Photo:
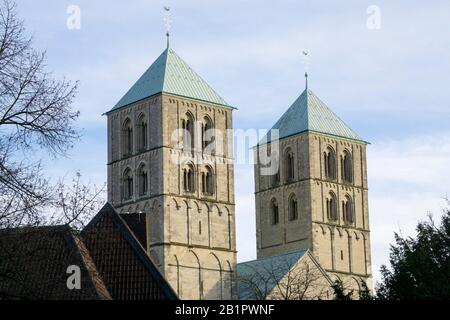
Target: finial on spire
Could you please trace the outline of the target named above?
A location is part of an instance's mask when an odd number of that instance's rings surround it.
[[[308,69],[310,61],[309,60],[309,56],[308,58],[309,52],[307,50],[303,50],[302,52],[303,56],[302,63],[304,64],[305,70],[305,78],[306,90],[308,90]]]
[[[171,21],[170,11],[170,7],[168,6],[164,6],[165,16],[164,14],[164,19],[166,31],[167,43],[167,48],[169,48],[170,44],[170,32],[172,20]]]
[[[308,90],[308,74],[309,73],[305,72],[305,78],[306,86],[306,90]]]

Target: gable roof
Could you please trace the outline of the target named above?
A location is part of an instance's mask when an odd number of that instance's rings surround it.
[[[245,300],[254,298],[256,289],[261,295],[270,294],[281,280],[301,261],[306,257],[310,258],[310,259],[331,285],[331,281],[327,274],[309,250],[304,250],[278,255],[237,264],[236,273],[237,271],[238,295],[239,300]]]
[[[237,264],[236,270],[238,279],[238,295],[239,299],[249,299],[253,294],[253,292],[247,292],[249,288],[243,282],[248,279],[256,279],[254,280],[248,280],[254,285],[258,286],[257,290],[263,294],[269,294],[276,286],[278,282],[282,280],[285,276],[305,255],[308,251],[299,251],[290,253],[246,262]]]
[[[143,247],[126,223],[108,202],[85,228],[82,232],[82,236],[85,243],[105,282],[106,286],[110,292],[113,299],[126,300],[130,300],[134,299],[141,300],[178,300],[177,295],[159,271],[155,263]]]
[[[28,227],[13,229],[6,229],[0,230],[0,296],[9,299],[84,300],[100,299],[108,301],[111,297],[93,261],[77,233],[73,231],[67,226],[45,226],[43,227]],[[68,267],[74,265],[79,266],[81,273],[81,290],[70,290],[66,284],[70,274],[67,274]]]
[[[329,108],[309,89],[305,89],[303,92],[291,106],[281,117],[272,128],[279,130],[279,139],[285,138],[297,134],[310,131],[352,140],[366,143]],[[259,144],[264,144],[272,141],[271,131],[262,139]]]
[[[107,299],[128,300],[176,300],[178,297],[128,226],[111,205],[107,203],[80,234],[67,226],[26,227],[14,229],[0,229],[0,298],[14,299],[79,300]],[[69,275],[67,274],[68,266],[79,266],[81,273],[81,290],[70,290],[67,286]]]
[[[171,48],[167,48],[145,72],[139,79],[118,102],[110,112],[144,99],[160,93],[164,93],[203,101],[232,108],[223,98],[222,98],[184,61]]]

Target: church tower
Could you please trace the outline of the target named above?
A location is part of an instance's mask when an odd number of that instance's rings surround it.
[[[259,159],[255,166],[257,249],[258,259],[306,249],[311,250],[322,266],[330,275],[333,280],[340,279],[346,288],[358,290],[364,282],[371,289],[371,262],[366,153],[366,143],[356,134],[310,90],[307,88],[276,123],[268,134],[255,149],[255,159]],[[268,154],[276,169],[268,173],[263,172],[268,160],[263,158]]]
[[[232,144],[232,108],[172,50],[168,47],[108,114],[108,201],[124,216],[138,213],[146,218],[143,229],[143,244],[175,291],[181,299],[230,299],[234,297],[234,274],[236,262],[234,186]]]

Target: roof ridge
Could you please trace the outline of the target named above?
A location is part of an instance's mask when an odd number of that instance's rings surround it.
[[[168,46],[162,54],[166,53],[165,54],[164,69],[164,70],[162,75],[163,79],[162,91],[164,91],[164,88],[166,84],[167,78],[166,76],[168,67],[168,63],[169,55],[170,51],[174,51],[169,47]]]
[[[306,123],[308,129],[310,125],[310,116],[309,99],[309,95],[311,91],[307,88],[304,91],[305,94],[306,92]]]
[[[112,298],[105,284],[103,279],[94,262],[80,234],[74,234],[74,231],[69,234],[71,235],[70,239],[73,243],[76,249],[76,254],[78,254],[85,268],[88,272],[88,276],[93,287],[96,293],[98,298],[102,300],[111,300]]]

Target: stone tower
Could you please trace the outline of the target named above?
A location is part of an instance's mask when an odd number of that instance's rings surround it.
[[[234,178],[232,156],[232,136],[229,131],[232,127],[232,113],[233,109],[171,49],[167,48],[107,115],[108,119],[108,200],[121,214],[145,213],[145,244],[148,252],[158,265],[162,273],[182,299],[229,299],[234,297],[234,274],[236,262],[235,229]]]
[[[258,159],[255,170],[257,242],[257,256],[261,258],[307,249],[311,250],[325,270],[335,279],[339,278],[347,288],[359,289],[363,280],[371,289],[371,265],[366,154],[366,143],[341,120],[310,90],[306,89],[294,103],[276,123],[268,134],[255,149],[255,159]],[[271,163],[277,163],[277,170],[267,173],[262,173],[268,159],[260,160],[268,153]],[[279,140],[275,139],[278,133]]]

